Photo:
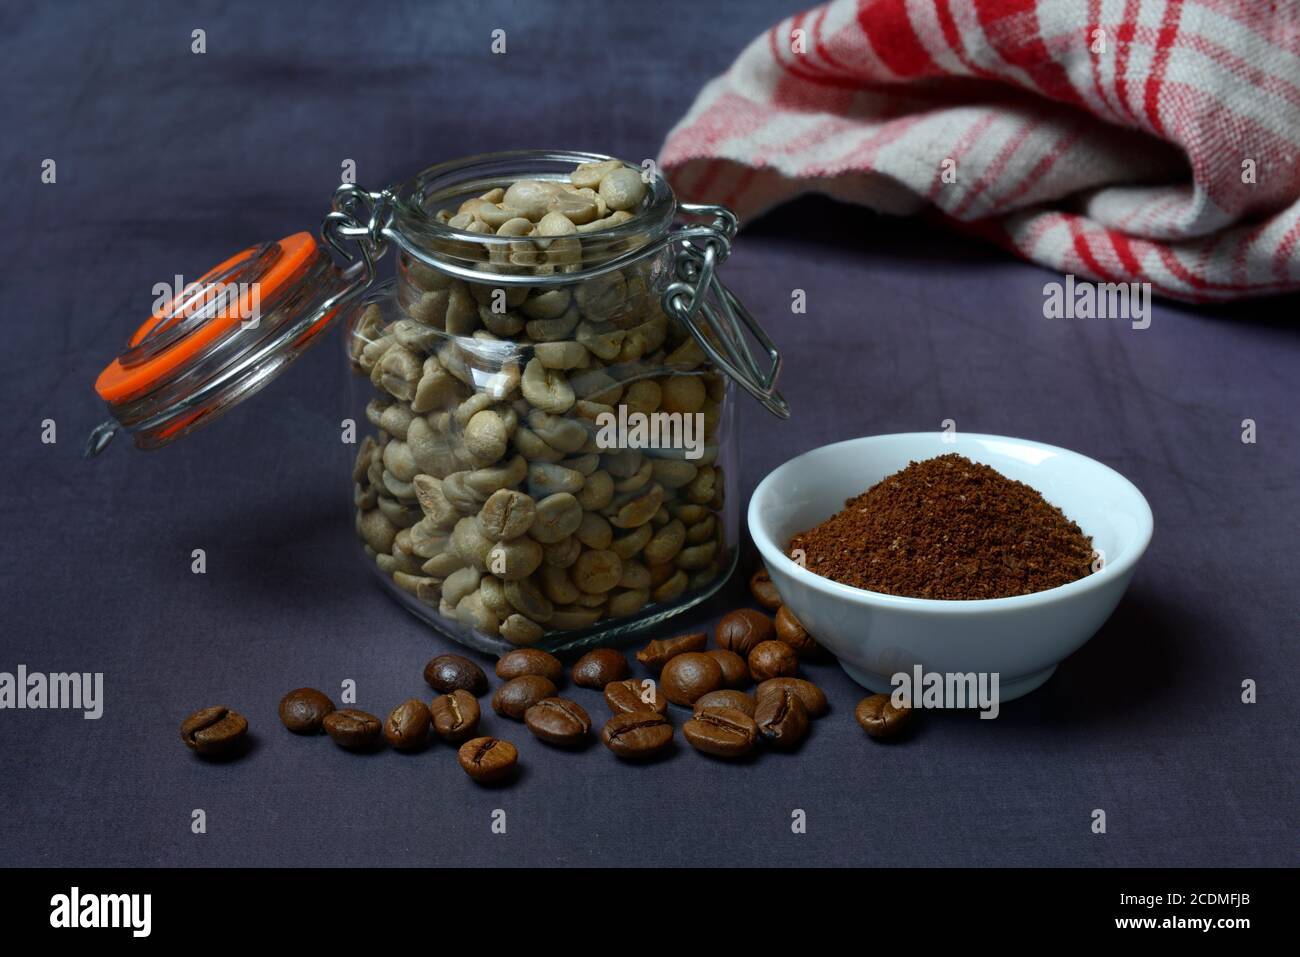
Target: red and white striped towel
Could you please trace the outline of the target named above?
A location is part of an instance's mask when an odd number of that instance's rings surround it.
[[[660,162],[684,200],[725,202],[747,218],[803,193],[818,192],[897,215],[931,209],[1041,264],[1103,281],[1150,282],[1155,293],[1190,301],[1215,301],[1300,290],[1300,0],[837,0],[777,24],[749,45],[726,74],[710,82],[666,141]]]

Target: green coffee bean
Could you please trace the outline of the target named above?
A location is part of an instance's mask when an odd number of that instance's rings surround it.
[[[597,188],[605,176],[624,166],[619,160],[612,159],[596,162],[581,164],[570,174],[570,183],[576,188]]]
[[[516,612],[506,597],[502,579],[492,574],[485,574],[479,582],[479,592],[486,607],[499,619],[503,620]]]
[[[614,492],[614,482],[607,471],[599,470],[588,475],[582,490],[577,493],[577,498],[582,508],[588,511],[598,511],[609,505],[613,498]]]
[[[498,490],[516,485],[524,479],[527,473],[527,463],[523,456],[515,455],[503,464],[486,468],[476,469],[465,474],[463,480],[465,487],[473,493],[480,502]]]
[[[568,568],[575,562],[582,549],[581,543],[573,536],[568,536],[557,542],[544,545],[544,561],[546,565],[559,568]]]
[[[534,353],[543,366],[549,369],[566,370],[582,368],[589,363],[591,354],[582,344],[574,341],[563,341],[559,342],[542,342],[534,346]]]
[[[542,592],[531,578],[505,582],[504,591],[506,598],[517,611],[535,622],[542,623],[549,622],[553,613],[553,605],[550,599]]]
[[[533,522],[536,514],[535,500],[524,493],[503,488],[496,491],[487,499],[478,515],[479,528],[487,538],[496,541],[516,538],[526,533]]]
[[[584,512],[581,523],[574,534],[579,541],[589,549],[602,550],[608,548],[613,538],[613,530],[608,521],[598,514],[591,512]]]
[[[491,546],[486,556],[486,566],[489,571],[507,581],[516,581],[527,577],[541,565],[543,557],[543,549],[539,543],[529,537],[521,537],[506,541],[498,541]]]
[[[579,472],[557,464],[535,463],[528,470],[528,485],[530,494],[536,497],[543,497],[561,492],[574,493],[580,491],[585,483],[585,477]]]
[[[640,552],[650,540],[654,530],[653,526],[647,523],[640,526],[630,533],[614,539],[609,548],[623,560],[628,560]]]
[[[599,195],[604,199],[611,210],[620,210],[629,211],[639,207],[647,192],[647,186],[638,171],[623,167],[611,171],[600,180]]]
[[[528,414],[528,425],[541,440],[554,449],[567,454],[574,453],[581,449],[588,439],[588,432],[581,422],[535,409]]]
[[[644,607],[649,599],[650,593],[648,589],[630,589],[613,592],[609,597],[607,613],[611,618],[624,617],[634,614]]]
[[[544,564],[539,571],[542,589],[546,597],[555,604],[574,604],[580,595],[580,591],[570,577],[567,569]]]
[[[464,429],[464,440],[467,447],[478,458],[486,463],[496,462],[505,452],[508,441],[508,435],[505,423],[500,415],[490,410],[483,410],[474,414]]]
[[[499,629],[500,635],[512,644],[520,646],[527,646],[535,644],[543,637],[544,633],[543,627],[522,614],[516,613],[505,618],[501,623]]]
[[[442,598],[454,607],[462,598],[478,589],[481,576],[480,572],[470,567],[464,567],[453,572],[444,579],[442,587]]]
[[[542,544],[555,544],[575,532],[581,523],[583,511],[576,498],[571,493],[557,493],[548,496],[537,503],[534,522],[529,531],[529,535]]]
[[[679,520],[674,519],[654,533],[645,546],[644,551],[645,560],[652,563],[660,563],[667,562],[674,558],[683,547],[685,543],[687,531],[685,525]]]
[[[457,619],[473,629],[489,634],[496,634],[499,630],[500,622],[498,618],[486,605],[480,592],[475,591],[461,599],[455,606],[455,614]]]
[[[533,406],[546,412],[561,413],[568,411],[574,404],[575,398],[573,391],[563,374],[556,370],[548,369],[536,357],[526,364],[521,381],[521,389],[524,396]]]
[[[464,517],[457,522],[451,534],[450,547],[463,559],[480,572],[487,570],[487,556],[494,543],[480,532],[476,519],[472,517]]]

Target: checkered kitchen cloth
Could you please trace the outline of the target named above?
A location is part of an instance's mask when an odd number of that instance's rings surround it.
[[[710,82],[665,142],[660,162],[684,200],[724,202],[746,218],[805,192],[818,192],[894,215],[931,210],[1028,258],[1060,270],[1103,281],[1150,282],[1155,293],[1200,303],[1296,290],[1300,281],[1300,0],[836,0],[778,24],[750,44],[726,73]]]

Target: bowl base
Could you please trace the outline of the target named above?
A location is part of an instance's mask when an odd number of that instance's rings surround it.
[[[998,697],[999,703],[1004,703],[1020,697],[1036,689],[1046,682],[1056,670],[1056,664],[1041,671],[1008,681],[999,679]],[[840,667],[854,682],[875,693],[891,693],[894,689],[890,676],[862,670],[840,661]]]

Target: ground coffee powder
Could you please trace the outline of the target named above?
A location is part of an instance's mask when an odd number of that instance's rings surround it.
[[[954,453],[910,464],[846,503],[845,509],[819,525],[792,538],[788,554],[813,572],[841,583],[882,593],[922,598],[967,600],[1004,597],[1042,591],[1088,576],[1094,558],[1091,539],[1035,489]]]

